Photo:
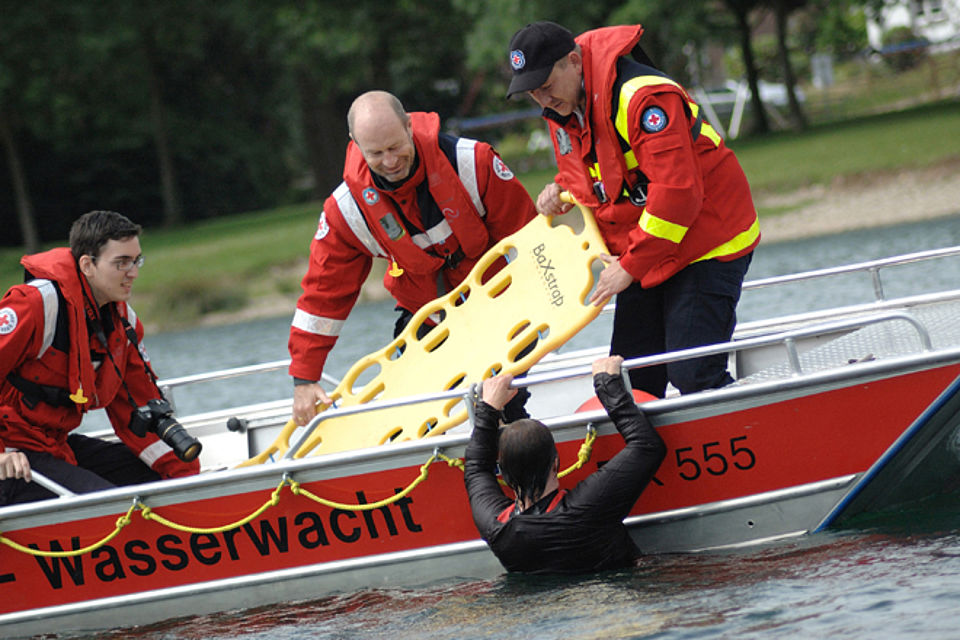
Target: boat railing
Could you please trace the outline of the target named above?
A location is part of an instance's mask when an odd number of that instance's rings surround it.
[[[165,397],[175,409],[174,389],[180,387],[203,382],[209,382],[262,373],[266,373],[287,368],[291,361],[288,359],[230,368],[160,380],[158,384]],[[335,386],[339,384],[339,380],[325,373],[321,375],[323,381]]]
[[[794,377],[804,374],[796,344],[801,338],[863,328],[870,325],[891,322],[906,322],[915,330],[923,352],[932,351],[932,342],[928,331],[918,319],[906,311],[892,311],[864,318],[838,320],[761,336],[625,360],[622,365],[623,371],[714,355],[734,353],[751,349],[780,344],[784,347]],[[475,384],[464,388],[379,401],[375,400],[364,404],[328,409],[319,413],[305,426],[294,444],[284,455],[284,459],[292,459],[322,422],[338,417],[421,403],[458,398],[462,399],[467,411],[469,424],[472,430],[474,417],[472,412],[473,400],[477,392]],[[580,365],[561,370],[529,375],[521,378],[515,378],[511,386],[515,388],[530,387],[588,376],[592,374],[592,365]]]
[[[743,290],[747,291],[831,277],[858,272],[864,272],[870,275],[875,299],[874,303],[850,306],[841,308],[846,314],[873,312],[884,308],[886,297],[880,271],[891,267],[949,257],[960,256],[960,246],[945,248],[923,251],[880,259],[748,281],[743,284]],[[290,358],[265,363],[231,368],[161,380],[160,385],[167,399],[175,408],[174,389],[184,386],[280,370],[290,365]],[[838,309],[826,310],[767,320],[752,321],[738,326],[738,333],[750,333],[766,331],[770,328],[794,322],[814,322],[837,315]],[[322,380],[335,388],[341,381],[325,373]],[[604,307],[602,314],[611,314],[616,306],[611,303]]]
[[[960,255],[960,246],[935,249],[857,263],[849,264],[797,273],[766,278],[745,282],[743,286],[744,291],[822,278],[859,272],[867,272],[871,277],[875,300],[881,301],[886,299],[880,272],[884,268]]]
[[[31,481],[35,482],[41,486],[47,489],[55,494],[59,497],[75,497],[77,494],[43,474],[39,472],[35,469],[31,469]]]
[[[909,323],[916,332],[923,352],[927,352],[933,349],[929,332],[919,319],[905,311],[890,311],[870,316],[830,321],[770,334],[659,354],[624,360],[623,368],[627,370],[671,363],[684,360],[722,354],[730,354],[773,345],[782,344],[794,375],[803,375],[803,371],[796,342],[802,338],[829,334],[862,328],[870,325],[888,322],[901,321]],[[530,375],[514,382],[514,386],[526,386],[578,377],[591,370],[588,365],[547,373]]]

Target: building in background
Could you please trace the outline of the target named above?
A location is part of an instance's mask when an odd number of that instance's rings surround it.
[[[950,50],[960,48],[960,0],[888,0],[877,16],[868,14],[867,27],[868,41],[875,50],[882,51],[884,47],[884,35],[893,29],[901,27],[909,27],[919,40],[924,39],[937,50]]]

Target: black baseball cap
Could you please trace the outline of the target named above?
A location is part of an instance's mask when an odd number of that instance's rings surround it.
[[[509,58],[513,76],[507,92],[507,98],[517,93],[536,89],[546,82],[556,62],[575,48],[576,44],[570,31],[558,24],[548,21],[541,21],[527,25],[515,33],[511,40]]]

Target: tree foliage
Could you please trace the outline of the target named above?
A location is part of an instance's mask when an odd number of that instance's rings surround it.
[[[883,0],[712,0],[696,3],[669,3],[651,0],[441,0],[355,0],[348,5],[330,0],[274,0],[270,2],[166,0],[150,4],[121,0],[0,2],[0,215],[7,230],[1,242],[34,248],[40,240],[61,240],[74,217],[93,208],[117,209],[146,225],[171,224],[326,195],[340,180],[347,137],[345,114],[352,100],[363,91],[382,88],[398,95],[409,110],[435,110],[443,117],[485,115],[519,108],[503,98],[509,78],[507,55],[511,34],[529,22],[549,18],[578,33],[607,24],[643,23],[643,46],[660,67],[684,83],[696,82],[697,61],[708,42],[739,47],[754,95],[760,72],[750,37],[758,8],[779,3],[793,16],[800,5],[832,17],[829,31],[804,16],[800,44],[820,49],[826,30],[837,34],[833,41],[856,41],[846,13],[828,7],[877,3]],[[762,110],[754,106],[761,130],[766,126]]]
[[[697,55],[708,43],[728,40],[733,32],[733,26],[728,16],[716,11],[716,3],[666,3],[655,0],[630,0],[617,9],[611,17],[613,22],[626,24],[637,23],[644,25],[644,32],[641,43],[645,51],[658,67],[680,82],[690,84],[699,84]]]

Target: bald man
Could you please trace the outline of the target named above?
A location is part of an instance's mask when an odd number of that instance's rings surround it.
[[[314,416],[317,402],[331,402],[319,381],[327,358],[371,268],[374,257],[388,261],[383,283],[395,300],[399,315],[392,335],[397,336],[420,307],[457,286],[490,247],[521,228],[537,214],[529,194],[489,144],[440,132],[440,120],[436,113],[406,112],[398,99],[385,91],[371,91],[356,98],[347,114],[349,137],[342,182],[325,202],[310,250],[310,262],[292,323],[288,347],[292,360],[289,371],[294,380],[293,420],[303,426]],[[511,418],[524,417],[522,397],[512,405],[520,412]]]

